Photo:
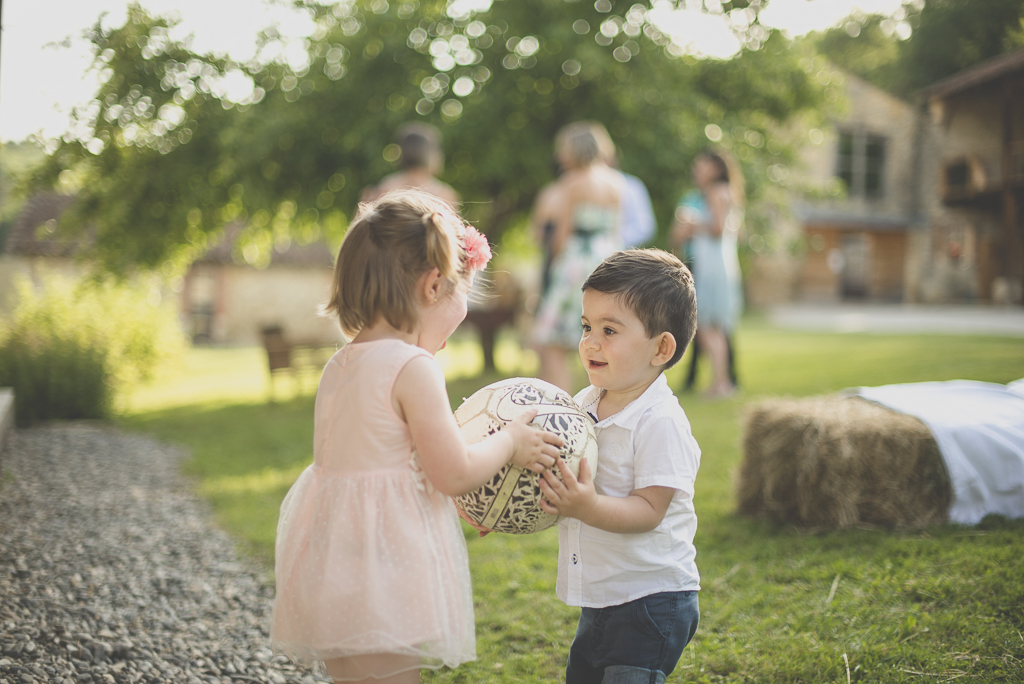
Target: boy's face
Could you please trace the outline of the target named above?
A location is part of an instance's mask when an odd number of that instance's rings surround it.
[[[579,353],[592,385],[610,392],[620,393],[646,389],[661,371],[661,365],[666,359],[655,365],[654,361],[659,352],[659,337],[649,338],[643,324],[630,308],[624,305],[617,296],[588,289],[583,294],[582,335],[579,347]]]

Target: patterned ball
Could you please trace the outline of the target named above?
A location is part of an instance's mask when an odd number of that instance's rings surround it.
[[[539,409],[531,424],[561,436],[565,443],[559,454],[578,478],[581,459],[587,459],[593,474],[597,465],[597,442],[592,419],[581,411],[569,395],[554,385],[537,379],[513,378],[494,383],[481,389],[464,401],[454,414],[466,443],[473,444],[502,429],[504,425],[531,408]],[[459,507],[475,522],[494,531],[516,534],[528,534],[542,530],[554,525],[558,517],[545,513],[538,504],[542,497],[538,484],[540,474],[509,464],[478,490],[456,497]]]

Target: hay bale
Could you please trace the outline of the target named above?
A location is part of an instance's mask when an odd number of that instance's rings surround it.
[[[768,400],[752,406],[745,417],[744,456],[736,483],[739,513],[773,521],[813,527],[846,528],[857,526],[922,527],[946,521],[952,495],[949,478],[937,444],[927,427],[917,418],[895,412],[857,397],[834,396]]]

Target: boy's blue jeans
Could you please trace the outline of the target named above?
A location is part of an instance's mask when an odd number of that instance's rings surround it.
[[[683,650],[695,634],[699,620],[698,592],[684,591],[653,594],[624,604],[597,609],[583,608],[574,640],[570,649],[566,673],[566,684],[662,684],[675,667]]]

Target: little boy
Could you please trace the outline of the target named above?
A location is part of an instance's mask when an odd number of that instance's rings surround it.
[[[700,452],[685,414],[662,374],[679,360],[696,331],[696,306],[692,275],[678,258],[658,249],[633,250],[615,253],[598,266],[583,285],[582,337],[578,349],[592,385],[575,396],[577,404],[595,419],[599,453],[596,477],[584,461],[577,480],[560,460],[561,481],[549,471],[541,482],[544,511],[560,516],[557,596],[568,605],[583,607],[567,662],[566,684],[661,684],[674,669],[682,652],[697,630],[699,580],[693,543],[696,524],[693,496]]]

